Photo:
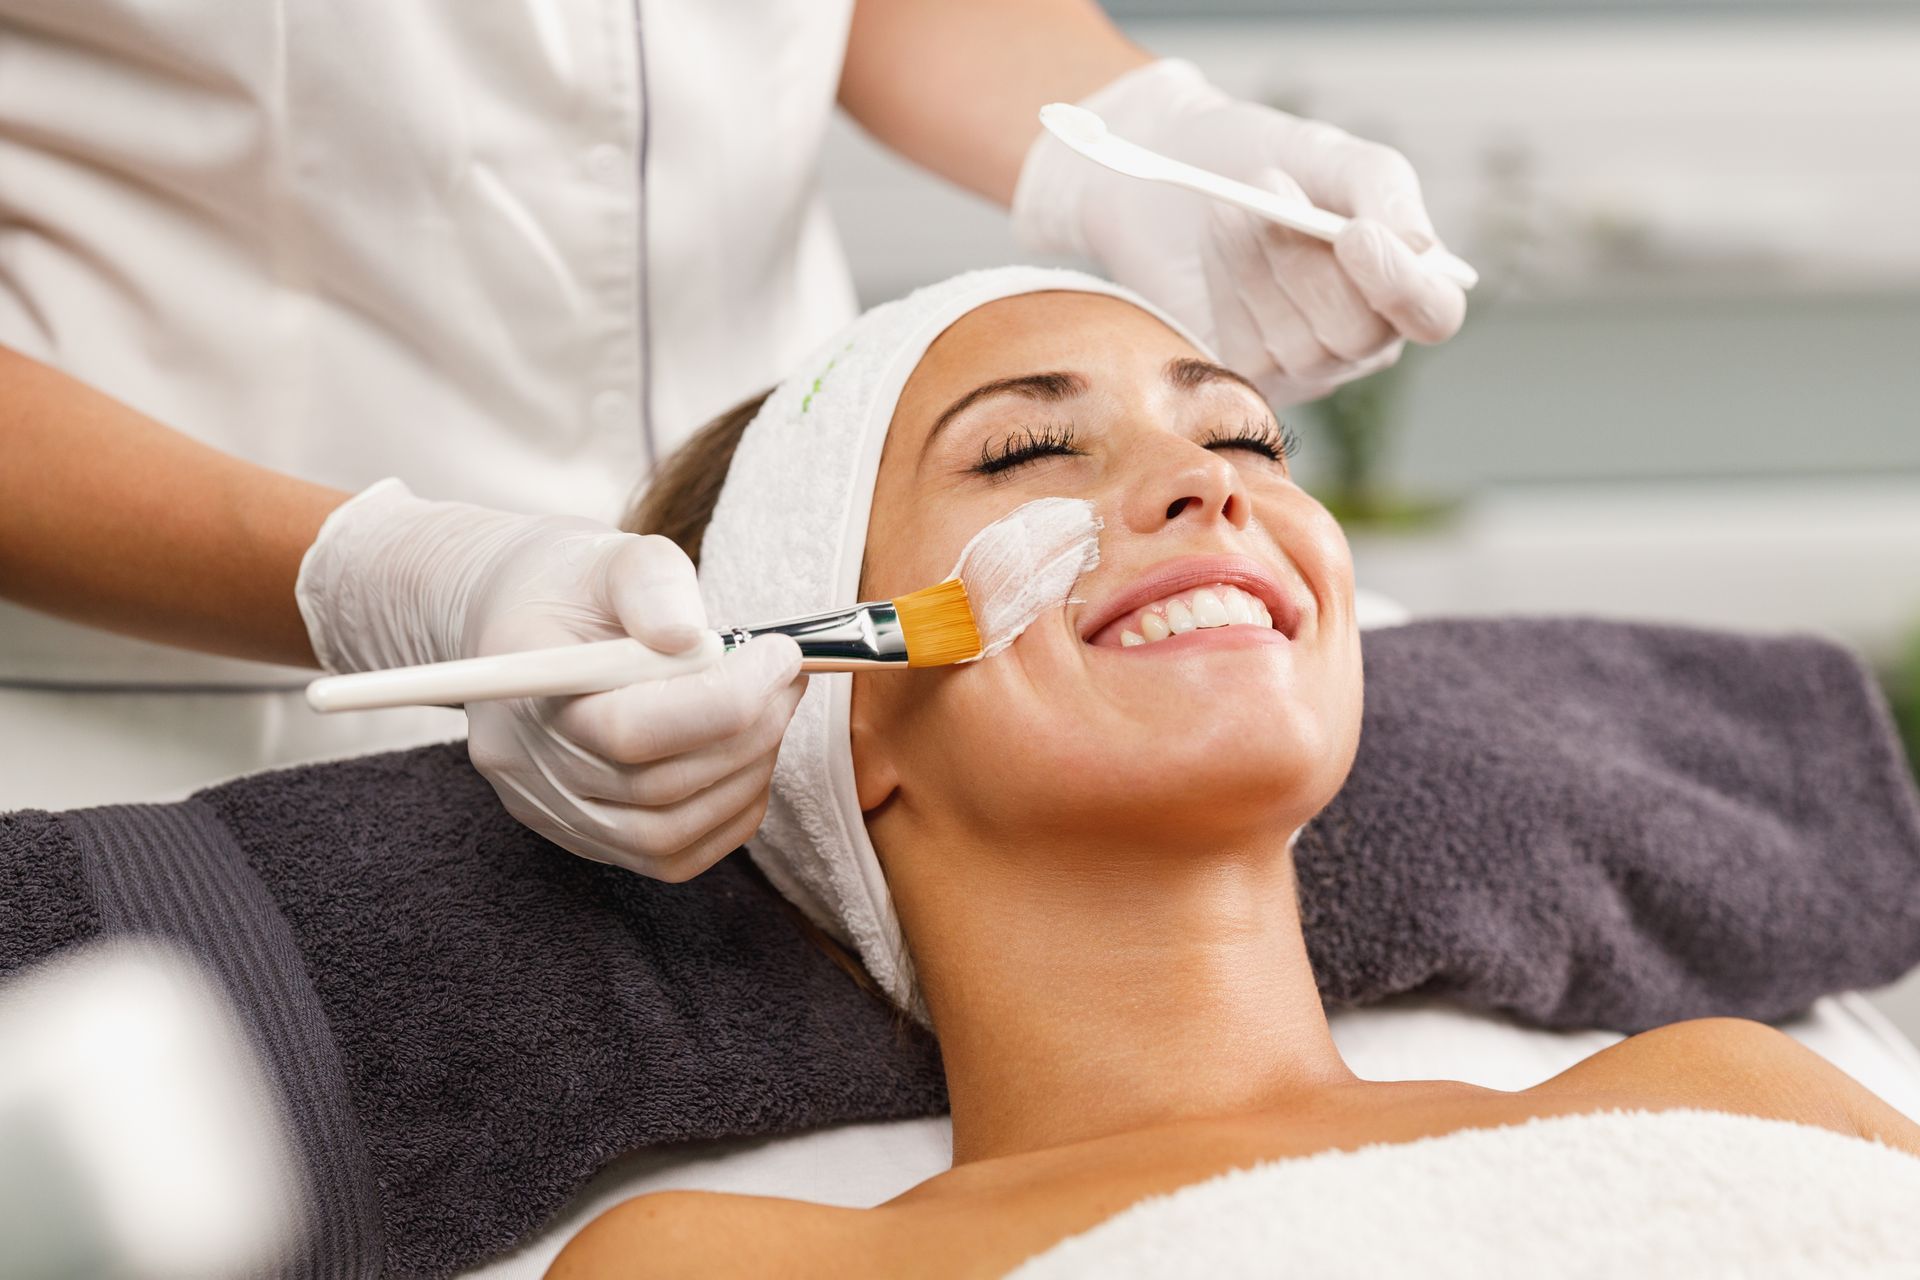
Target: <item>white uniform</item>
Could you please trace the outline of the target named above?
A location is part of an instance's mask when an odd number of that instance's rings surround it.
[[[710,415],[770,384],[855,311],[845,260],[812,180],[843,57],[852,0],[0,0],[0,342],[52,364],[188,434],[265,466],[351,490],[396,474],[421,495],[614,519],[653,461]],[[0,808],[170,797],[212,779],[271,765],[461,734],[463,718],[444,710],[319,719],[291,691],[312,674],[141,644],[0,603]]]

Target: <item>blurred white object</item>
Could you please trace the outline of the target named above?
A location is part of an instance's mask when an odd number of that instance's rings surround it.
[[[1103,119],[1093,112],[1074,104],[1055,102],[1042,107],[1038,116],[1047,130],[1087,159],[1127,176],[1180,187],[1252,212],[1263,218],[1328,243],[1334,242],[1352,219],[1318,207],[1305,200],[1288,198],[1162,155],[1110,132]],[[1436,245],[1417,255],[1418,264],[1469,291],[1479,282],[1478,273],[1461,258]]]
[[[1362,587],[1356,587],[1354,591],[1354,608],[1357,626],[1361,631],[1404,625],[1412,620],[1412,614],[1408,609],[1390,596]]]
[[[186,1280],[256,1274],[281,1258],[300,1227],[298,1187],[274,1091],[222,997],[195,964],[176,952],[151,942],[104,943],[48,962],[0,991],[0,1278],[26,1280],[77,1275]]]
[[[1024,249],[1089,255],[1118,282],[1138,291],[1202,338],[1226,364],[1249,376],[1276,407],[1299,403],[1395,362],[1407,339],[1430,344],[1452,337],[1465,318],[1465,299],[1460,287],[1420,268],[1415,252],[1437,242],[1413,168],[1401,153],[1324,123],[1233,98],[1208,82],[1192,64],[1169,58],[1133,69],[1079,102],[1119,133],[1162,155],[1293,198],[1348,213],[1352,220],[1331,246],[1257,222],[1244,212],[1161,184],[1147,184],[1089,163],[1043,129],[1026,155],[1013,199],[1013,227]]]

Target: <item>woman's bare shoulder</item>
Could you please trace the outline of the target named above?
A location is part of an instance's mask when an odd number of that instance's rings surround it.
[[[1532,1091],[1548,1096],[1570,1090],[1617,1097],[1620,1104],[1666,1108],[1693,1107],[1800,1122],[1882,1142],[1920,1156],[1920,1127],[1813,1050],[1769,1024],[1739,1018],[1713,1017],[1675,1023],[1635,1035],[1580,1062]]]
[[[782,1275],[796,1277],[833,1274],[858,1246],[858,1237],[873,1227],[873,1213],[780,1198],[693,1191],[667,1191],[635,1197],[606,1210],[572,1238],[546,1273],[550,1280],[614,1280],[625,1277],[672,1278]]]

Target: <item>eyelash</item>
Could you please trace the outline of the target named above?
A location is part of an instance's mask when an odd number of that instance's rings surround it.
[[[972,471],[990,477],[1046,456],[1083,456],[1085,451],[1077,447],[1074,426],[1071,422],[1053,422],[1019,429],[998,443],[986,442]],[[1290,425],[1251,417],[1235,429],[1216,428],[1201,444],[1207,448],[1244,448],[1283,463],[1298,452],[1300,440]]]
[[[1217,428],[1202,444],[1207,448],[1226,447],[1242,447],[1258,452],[1272,460],[1284,462],[1295,456],[1300,448],[1299,437],[1290,424],[1278,423],[1268,419],[1248,418],[1238,428],[1228,431]]]
[[[1084,452],[1075,446],[1074,425],[1070,422],[1056,422],[1021,428],[996,445],[991,441],[983,443],[980,459],[972,469],[979,474],[991,476],[1048,455],[1079,455]]]

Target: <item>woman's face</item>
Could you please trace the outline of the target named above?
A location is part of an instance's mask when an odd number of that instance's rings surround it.
[[[851,726],[859,794],[880,847],[889,811],[959,822],[987,838],[1063,834],[1191,843],[1283,838],[1326,803],[1344,780],[1357,740],[1362,684],[1348,547],[1335,520],[1290,479],[1278,423],[1258,394],[1143,311],[1112,297],[1059,291],[1005,299],[969,313],[932,344],[899,399],[878,475],[861,596],[893,598],[941,581],[972,534],[1023,503],[1048,495],[1090,499],[1102,521],[1099,565],[1076,586],[1073,603],[1043,614],[1002,654],[967,666],[858,677]],[[1254,621],[1208,627],[1223,616]]]

